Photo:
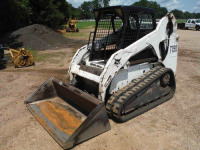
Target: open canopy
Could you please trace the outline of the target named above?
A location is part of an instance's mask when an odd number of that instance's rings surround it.
[[[96,19],[98,19],[99,15],[103,12],[105,12],[114,11],[118,13],[121,18],[125,18],[129,16],[131,12],[132,13],[139,13],[143,12],[152,14],[153,15],[155,14],[155,10],[151,8],[140,7],[136,6],[109,6],[111,7],[107,7],[96,9],[94,9],[95,20]]]
[[[96,22],[95,30],[91,49],[90,60],[97,60],[102,59],[106,60],[115,52],[120,49],[126,48],[128,46],[149,33],[156,28],[156,23],[154,15],[154,10],[150,8],[146,8],[133,6],[111,6],[113,7],[108,7],[96,9],[94,10],[94,14]]]

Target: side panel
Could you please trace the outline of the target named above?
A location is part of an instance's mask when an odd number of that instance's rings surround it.
[[[163,63],[165,67],[170,68],[173,70],[174,74],[175,74],[177,66],[178,49],[178,43],[179,37],[177,33],[177,26],[176,19],[172,19],[173,25],[173,32],[170,37],[169,39],[169,43],[167,55],[163,62],[161,63]],[[175,18],[174,15],[173,18]]]
[[[191,24],[191,28],[195,28],[196,26],[195,20],[192,20]]]
[[[144,74],[144,73],[149,71],[153,66],[154,65],[145,63],[143,64],[142,64],[131,66],[126,69],[121,69],[118,74],[114,77],[111,83],[111,86],[109,90],[109,94],[113,94],[116,91],[124,87],[132,81],[132,80],[137,78]]]
[[[120,69],[125,66],[130,57],[131,57],[142,51],[146,47],[151,45],[155,51],[160,63],[161,62],[162,63],[159,46],[160,42],[161,42],[168,39],[168,32],[167,28],[169,21],[169,17],[172,18],[173,26],[174,27],[176,31],[177,25],[177,23],[175,18],[173,14],[171,12],[161,19],[156,28],[154,31],[148,34],[139,40],[135,42],[129,46],[124,49],[122,49],[118,51],[111,56],[104,69],[100,77],[99,90],[99,99],[102,99],[100,100],[105,101],[105,97],[107,89],[111,82],[115,76],[115,75],[119,73]],[[173,40],[177,38],[176,34],[170,36],[176,36],[176,38],[173,37],[172,40]],[[168,65],[167,62],[166,63],[170,68],[174,68],[176,67],[171,67],[171,65]]]
[[[171,68],[175,74],[177,66],[177,65],[178,45],[178,38],[176,33],[172,33],[176,35],[172,36],[171,36],[169,41],[170,43],[168,50],[168,51],[167,55],[164,61],[163,62],[164,66],[168,68]]]
[[[188,28],[190,27],[190,24],[191,20],[187,20],[186,24],[185,22],[185,27]]]
[[[68,73],[70,78],[70,82],[71,81],[73,80],[73,76],[71,72],[72,68],[74,69],[76,69],[72,67],[76,67],[77,64],[80,63],[86,53],[88,52],[87,45],[84,46],[78,50],[77,51],[74,56],[70,64]]]

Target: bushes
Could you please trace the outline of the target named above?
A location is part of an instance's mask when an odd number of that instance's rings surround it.
[[[62,27],[62,25],[66,23],[66,19],[69,18],[78,18],[80,19],[93,18],[93,14],[92,12],[93,8],[98,8],[104,6],[108,6],[110,0],[93,0],[90,2],[84,2],[79,8],[75,8],[65,0],[3,0],[0,4],[0,33],[11,31],[15,30],[28,25],[35,24],[43,24],[53,29]]]
[[[62,12],[58,9],[61,4],[58,2],[56,3],[52,0],[30,0],[29,7],[30,5],[31,11],[30,17],[31,19],[31,24],[43,24],[48,26],[49,27],[53,28],[57,28],[61,25],[64,24],[65,18],[64,13],[66,12]]]
[[[5,0],[0,3],[0,13],[1,15],[0,20],[1,18],[0,25],[0,32],[6,32],[18,29],[19,28],[32,24],[43,24],[48,26],[49,27],[53,28],[57,28],[59,27],[66,22],[66,17],[68,17],[69,13],[68,11],[69,5],[65,0]]]
[[[29,23],[28,14],[29,14],[26,4],[27,6],[26,0],[3,0],[5,1],[1,1],[0,6],[0,32],[4,32],[14,30],[20,27],[22,27],[28,25]]]

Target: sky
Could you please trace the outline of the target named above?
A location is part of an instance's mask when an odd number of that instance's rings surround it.
[[[163,7],[165,7],[170,11],[174,9],[178,9],[183,11],[183,12],[187,11],[192,12],[200,12],[200,0],[153,0],[151,1],[155,1]],[[111,6],[118,5],[130,5],[137,1],[140,1],[138,0],[110,0],[110,4]],[[70,3],[75,7],[77,8],[78,7],[85,1],[92,1],[90,0],[66,0]]]

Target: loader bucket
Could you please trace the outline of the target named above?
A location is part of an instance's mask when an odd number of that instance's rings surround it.
[[[44,83],[34,92],[25,100],[25,103],[31,112],[40,123],[59,144],[65,149],[71,148],[75,145],[98,135],[109,130],[110,130],[110,126],[106,110],[103,102],[88,94],[72,86],[68,83],[63,82],[60,80],[53,77],[50,78]]]

